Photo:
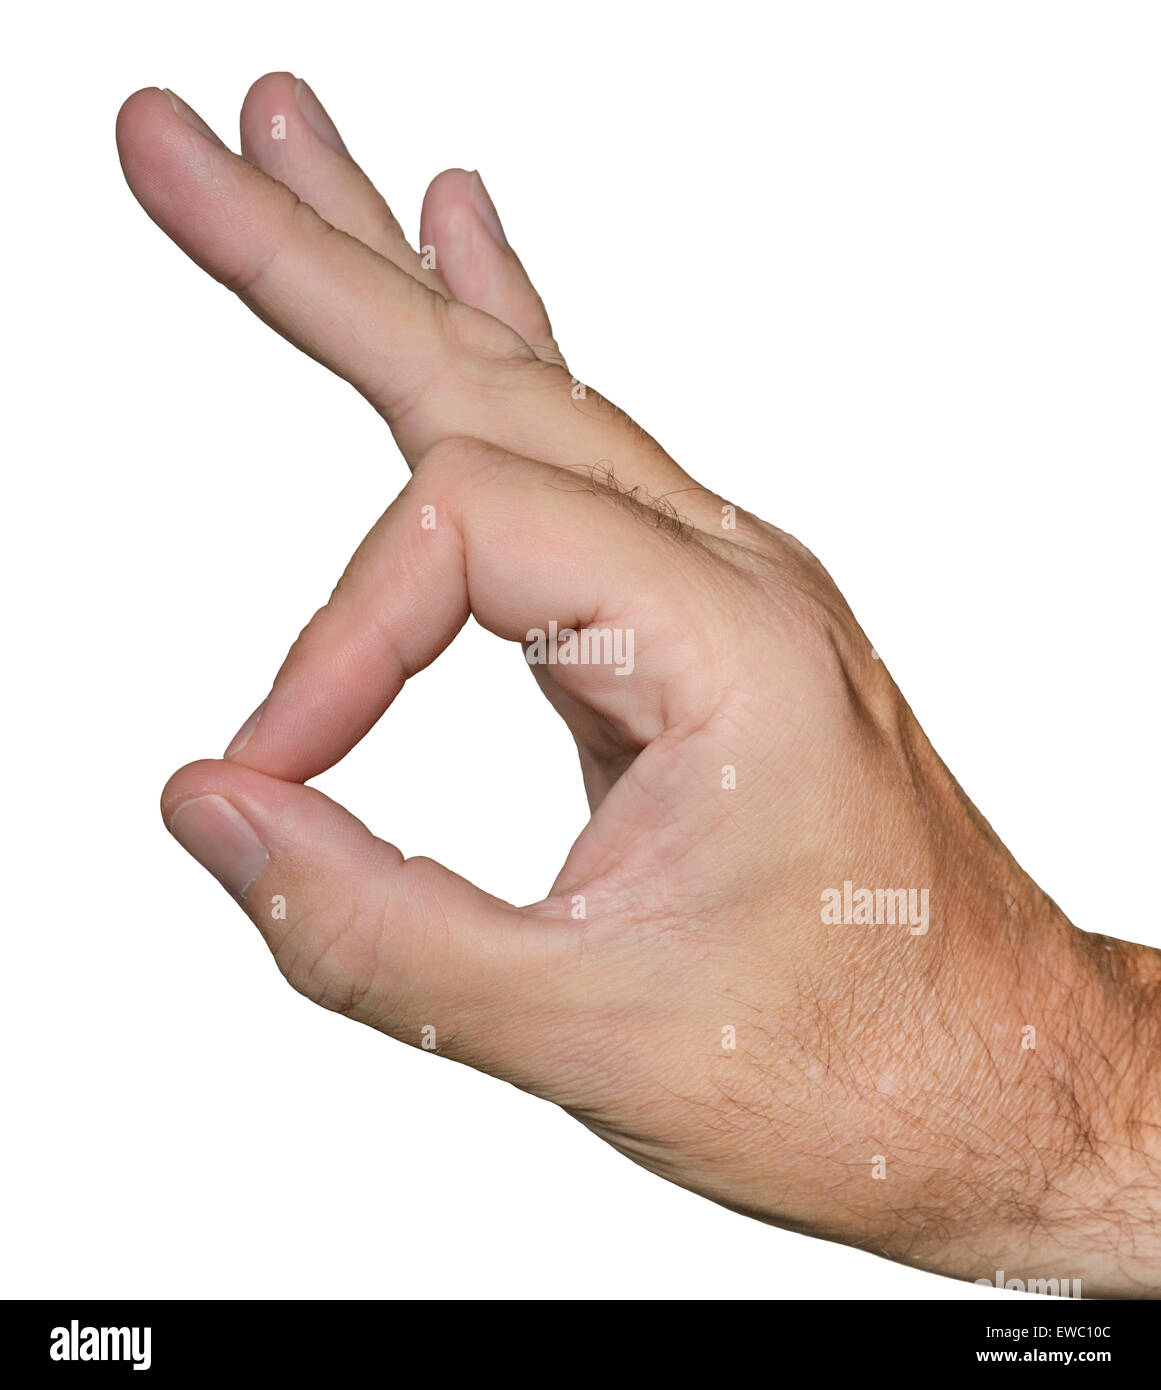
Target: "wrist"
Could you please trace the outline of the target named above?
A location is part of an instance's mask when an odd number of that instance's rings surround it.
[[[937,983],[943,1036],[920,1131],[915,1136],[918,1163],[899,1258],[966,1279],[995,1279],[1080,1281],[1084,1296],[1161,1296],[1161,954],[1145,947],[1079,931],[1022,875],[991,895],[961,928]]]

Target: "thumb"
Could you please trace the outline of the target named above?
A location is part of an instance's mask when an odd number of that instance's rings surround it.
[[[439,1051],[544,1095],[550,1087],[553,1047],[567,1044],[542,1037],[545,1016],[560,1017],[574,989],[563,966],[576,959],[573,924],[563,898],[522,910],[493,897],[428,858],[408,859],[321,792],[234,764],[209,760],[186,765],[171,778],[162,795],[162,813],[172,835],[236,898],[263,935],[286,979],[308,998],[417,1046]]]

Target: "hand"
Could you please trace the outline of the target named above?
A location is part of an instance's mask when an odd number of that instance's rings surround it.
[[[162,810],[175,837],[242,902],[292,984],[312,999],[415,1045],[433,1035],[440,1050],[559,1104],[631,1158],[671,1180],[754,1216],[964,1278],[1082,1278],[1086,1294],[1161,1291],[1161,1113],[1155,1069],[1161,965],[1156,951],[1078,932],[1020,869],[944,768],[823,567],[796,541],[697,484],[627,417],[569,376],[546,317],[477,175],[449,170],[428,191],[416,252],[306,86],[281,73],[257,82],[242,108],[242,159],[229,152],[182,101],[150,88],[126,102],[117,129],[125,175],[148,213],[194,259],[285,336],[356,386],[385,418],[414,473],[293,647],[266,700],[220,760],[191,763],[168,782]],[[592,815],[544,900],[523,908],[499,901],[429,859],[407,859],[306,782],[342,758],[386,711],[406,680],[435,659],[470,615],[501,638],[524,646],[535,677],[576,738]]]

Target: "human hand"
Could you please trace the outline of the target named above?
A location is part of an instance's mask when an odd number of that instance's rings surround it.
[[[476,176],[449,170],[427,194],[416,253],[309,93],[285,74],[261,79],[242,108],[243,161],[215,141],[183,104],[151,88],[126,102],[117,129],[126,176],[145,209],[181,247],[275,328],[356,386],[384,416],[415,475],[364,542],[335,593],[295,643],[264,705],[221,760],[193,763],[169,780],[162,807],[172,833],[242,901],[292,984],[310,997],[417,1046],[432,1027],[440,1050],[562,1105],[617,1148],[667,1178],[755,1216],[951,1274],[1083,1278],[1086,1293],[1161,1289],[1158,1238],[1157,953],[1076,931],[1016,864],[946,771],[823,568],[799,543],[696,483],[633,423],[567,372],[545,314]],[[536,632],[588,633],[590,661],[533,664],[532,672],[576,739],[593,814],[544,900],[523,908],[500,902],[428,859],[407,859],[305,782],[336,762],[374,725],[407,679],[437,657],[468,616],[537,657]],[[855,890],[903,921],[862,924]]]

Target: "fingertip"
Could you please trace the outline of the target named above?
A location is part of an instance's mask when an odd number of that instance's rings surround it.
[[[272,70],[262,75],[251,84],[244,100],[244,105],[252,100],[259,99],[268,92],[293,90],[293,86],[297,79],[293,73],[285,70]]]
[[[172,774],[163,788],[160,799],[160,811],[168,829],[171,825],[174,817],[184,804],[198,797],[219,790],[221,781],[216,772],[223,766],[221,760],[201,759],[185,765]]]
[[[192,192],[200,185],[212,186],[225,165],[237,160],[217,134],[182,98],[169,89],[147,88],[132,94],[122,106],[117,119],[116,134],[121,166],[130,188],[151,218],[176,240],[178,229],[187,214]]]
[[[442,171],[431,180],[425,197],[425,201],[429,198],[447,196],[465,189],[470,181],[474,171],[467,170],[459,167],[452,167]]]
[[[264,74],[251,84],[243,101],[240,113],[240,128],[244,144],[253,141],[263,135],[269,136],[272,120],[279,115],[283,116],[294,110],[294,93],[296,78],[292,73],[284,71],[274,71]]]
[[[488,314],[511,327],[544,360],[562,362],[544,306],[510,244],[495,205],[478,171],[453,168],[442,171],[433,179],[425,195],[421,215],[421,240],[436,248],[445,282],[455,298]]]
[[[240,122],[244,150],[253,149],[260,167],[266,168],[272,158],[276,159],[275,167],[280,169],[288,151],[283,147],[290,143],[301,143],[298,137],[305,136],[308,150],[316,141],[350,161],[350,153],[333,121],[306,79],[287,72],[267,73],[252,85],[243,103]],[[312,149],[310,158],[318,153]]]
[[[454,219],[471,212],[471,183],[474,172],[460,168],[449,168],[436,175],[429,185],[424,197],[421,210],[421,233],[424,240],[428,240],[428,228],[434,236],[436,228],[442,231],[450,230]]]
[[[174,817],[185,803],[211,795],[219,795],[244,808],[248,805],[261,805],[276,810],[284,804],[286,796],[303,788],[297,784],[289,784],[280,779],[236,763],[220,759],[198,759],[180,768],[169,778],[161,794],[161,812],[167,826],[171,826]]]
[[[154,86],[138,89],[125,99],[118,111],[115,123],[115,131],[117,144],[123,158],[127,146],[163,111],[172,112],[172,108],[163,90]]]
[[[125,99],[119,109],[116,120],[116,124],[119,130],[128,121],[132,119],[136,111],[142,108],[155,97],[164,95],[161,88],[154,86],[150,86],[136,90]]]
[[[321,847],[361,843],[372,838],[364,825],[319,791],[236,762],[219,759],[200,759],[183,766],[170,777],[161,793],[161,814],[171,833],[176,815],[189,803],[216,796],[230,802],[255,829],[272,855],[294,854],[302,845]]]

